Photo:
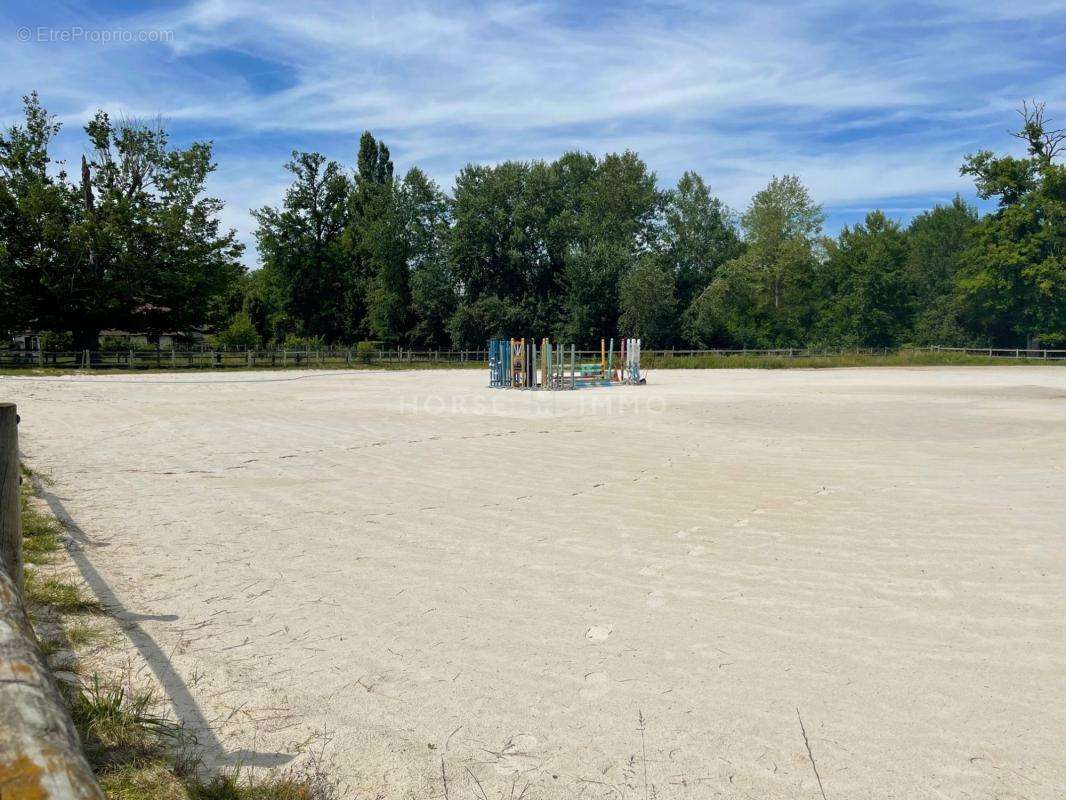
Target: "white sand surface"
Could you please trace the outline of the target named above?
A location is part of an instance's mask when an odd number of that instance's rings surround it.
[[[652,372],[648,386],[533,394],[486,389],[482,371],[233,373],[0,380],[0,397],[20,404],[22,448],[29,465],[53,478],[52,498],[79,526],[83,561],[174,698],[177,710],[231,761],[297,753],[313,733],[324,737],[352,796],[443,797],[442,758],[451,798],[516,796],[528,782],[526,797],[820,798],[799,717],[828,798],[1047,798],[1066,797],[1066,368],[995,368]]]

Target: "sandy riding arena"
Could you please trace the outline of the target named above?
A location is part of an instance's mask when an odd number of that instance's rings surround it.
[[[533,394],[488,390],[484,371],[243,373],[0,379],[0,395],[19,404],[24,459],[53,480],[48,499],[75,524],[76,558],[89,583],[123,622],[134,656],[147,659],[182,717],[221,761],[279,765],[321,736],[353,797],[546,798],[1063,798],[1066,789],[1066,368],[1004,368],[652,372],[648,386]]]

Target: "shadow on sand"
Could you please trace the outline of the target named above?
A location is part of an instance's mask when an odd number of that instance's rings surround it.
[[[91,540],[71,517],[58,497],[38,479],[34,477],[34,485],[38,495],[45,500],[55,515],[70,532],[72,541],[67,550],[91,590],[114,617],[121,622],[126,635],[162,685],[178,719],[186,729],[193,733],[199,745],[203,748],[205,760],[217,766],[242,766],[273,768],[289,763],[296,754],[257,751],[245,749],[228,752],[219,740],[188,687],[162,648],[138,623],[144,621],[173,622],[178,620],[177,615],[145,615],[127,608],[89,560],[85,549],[100,545]]]

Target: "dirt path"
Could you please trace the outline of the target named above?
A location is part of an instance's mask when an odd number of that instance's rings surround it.
[[[536,394],[489,391],[480,372],[240,374],[0,380],[0,397],[19,402],[26,461],[54,479],[53,497],[85,535],[84,556],[122,607],[130,629],[192,724],[210,723],[224,752],[271,764],[323,730],[350,785],[400,797],[423,789],[442,797],[442,757],[452,797],[506,797],[514,780],[536,797],[632,797],[692,797],[818,798],[820,794],[797,716],[798,709],[828,798],[1061,797],[1066,781],[1066,368],[1005,368],[657,372],[649,386]]]

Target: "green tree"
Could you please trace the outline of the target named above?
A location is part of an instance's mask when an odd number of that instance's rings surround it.
[[[166,130],[158,123],[151,124],[128,120],[113,123],[105,112],[98,112],[85,128],[95,153],[83,167],[84,264],[94,283],[102,282],[110,304],[93,306],[107,317],[91,317],[95,329],[111,324],[135,330],[183,330],[206,320],[214,298],[227,292],[244,270],[240,260],[243,249],[234,232],[221,229],[222,201],[205,195],[206,178],[215,170],[210,143],[197,142],[184,149],[170,147]]]
[[[0,330],[8,332],[26,329],[76,329],[80,345],[85,344],[91,323],[81,321],[88,313],[87,305],[98,302],[93,282],[79,268],[81,251],[79,233],[83,226],[76,191],[67,183],[65,171],[50,158],[49,147],[61,128],[42,106],[36,92],[24,97],[24,123],[12,125],[0,135],[0,291],[5,299],[0,305]]]
[[[961,346],[973,344],[972,335],[964,329],[960,316],[960,305],[956,290],[957,279],[964,262],[972,231],[978,220],[977,210],[956,196],[950,205],[939,205],[913,218],[907,230],[907,258],[904,270],[904,280],[908,297],[907,321],[911,329],[910,338],[913,343],[923,345],[939,344]]]
[[[457,307],[458,299],[454,280],[447,257],[447,240],[449,228],[449,207],[447,198],[435,183],[417,168],[412,168],[404,177],[401,189],[401,201],[404,212],[406,251],[411,287],[413,325],[410,334],[410,342],[417,346],[440,347],[449,343],[448,322]]]
[[[253,211],[258,227],[256,234],[263,267],[280,285],[284,300],[281,311],[290,318],[295,334],[337,341],[357,327],[356,313],[361,313],[361,300],[353,297],[349,253],[343,239],[349,220],[351,183],[339,164],[320,154],[294,151],[286,168],[294,177],[280,208],[266,207]]]
[[[673,339],[676,316],[675,275],[649,255],[641,259],[621,280],[619,295],[620,307],[619,332],[622,336],[640,338],[646,347],[662,347]]]
[[[577,249],[566,261],[562,281],[565,288],[565,322],[560,327],[561,338],[582,345],[594,345],[599,339],[615,335],[618,327],[619,303],[619,287],[622,276],[634,265],[634,257],[621,246],[607,242],[596,242]]]
[[[960,171],[974,177],[981,198],[998,198],[998,209],[981,220],[973,229],[972,245],[968,250],[957,283],[965,321],[987,342],[1004,346],[1026,346],[1035,339],[1047,346],[1066,344],[1066,167],[1056,161],[1066,137],[1066,132],[1051,130],[1046,123],[1043,104],[1022,107],[1023,126],[1015,135],[1026,144],[1028,157],[1020,159],[984,151],[968,156]]]
[[[711,195],[709,188],[701,176],[689,170],[683,174],[675,190],[669,192],[666,198],[664,237],[664,258],[677,276],[677,297],[680,307],[684,308],[711,283],[719,266],[742,253],[743,248],[732,213],[721,200]]]
[[[456,179],[453,205],[454,225],[451,238],[451,259],[463,302],[473,302],[483,295],[494,295],[502,298],[515,299],[523,297],[528,287],[526,279],[534,254],[530,252],[529,241],[520,219],[522,198],[530,168],[528,164],[510,161],[491,167],[469,164],[461,170]]]
[[[759,262],[746,253],[720,266],[711,284],[696,297],[685,312],[682,323],[687,340],[702,347],[768,347],[776,344],[771,314],[767,313],[764,274]]]
[[[240,257],[243,249],[233,231],[222,231],[219,219],[223,202],[205,195],[206,179],[215,168],[209,143],[195,143],[184,149],[170,147],[164,127],[127,120],[115,123],[101,111],[85,126],[93,155],[82,159],[80,185],[68,183],[64,170],[49,175],[48,145],[60,129],[33,94],[25,98],[25,124],[13,126],[0,139],[0,221],[4,241],[0,278],[20,300],[7,323],[73,331],[75,347],[95,347],[98,332],[106,326],[146,331],[181,330],[205,321],[217,296],[226,293],[243,272]]]
[[[358,295],[361,286],[365,286],[365,330],[375,339],[393,343],[404,341],[407,333],[411,301],[410,280],[405,244],[405,225],[400,190],[393,178],[394,167],[387,147],[368,131],[361,136],[354,188],[352,195],[352,214],[347,240],[355,269],[351,286],[352,295]]]
[[[285,284],[275,268],[268,266],[263,266],[245,275],[239,286],[239,296],[236,303],[231,304],[230,316],[240,313],[246,314],[254,327],[262,342],[279,343],[289,334],[295,332],[295,324],[285,311],[286,301]]]
[[[464,323],[451,326],[453,332],[462,331],[463,342],[468,345],[484,342],[490,332],[475,333],[469,321],[488,318],[484,309],[507,309],[503,317],[511,320],[515,330],[522,330],[532,337],[546,336],[550,311],[546,311],[551,289],[552,261],[545,242],[547,192],[549,188],[540,165],[510,161],[492,167],[466,165],[457,176],[452,210],[454,223],[449,236],[449,253],[459,299],[457,312]]]
[[[756,194],[741,219],[746,249],[744,253],[719,267],[714,281],[698,296],[686,317],[685,330],[692,339],[707,345],[763,347],[793,346],[806,341],[817,314],[816,280],[820,261],[821,229],[824,218],[821,207],[812,201],[806,188],[796,176],[787,176],[772,179],[767,187]]]
[[[235,315],[226,328],[215,337],[218,345],[225,349],[241,350],[246,349],[255,349],[259,347],[261,342],[260,336],[248,313],[241,311]]]
[[[660,220],[664,198],[656,186],[656,176],[636,153],[627,150],[621,154],[612,153],[605,156],[586,180],[582,190],[579,235],[583,243],[614,243],[632,254],[654,249],[659,245],[661,227]]]
[[[521,329],[522,311],[514,302],[494,295],[484,295],[475,300],[461,303],[449,320],[448,326],[453,342],[460,347],[482,347],[489,338],[504,338],[512,336]]]
[[[390,184],[382,188],[364,208],[363,214],[356,224],[358,229],[358,252],[370,275],[366,298],[366,328],[374,339],[393,343],[406,341],[411,303],[411,293],[405,242],[405,221],[403,217],[402,200],[396,186]]]
[[[646,254],[656,252],[661,245],[663,196],[656,187],[656,176],[634,152],[626,151],[621,154],[608,154],[585,175],[576,198],[573,214],[574,241],[569,245],[561,272],[561,284],[565,293],[564,322],[557,327],[562,337],[581,344],[594,344],[598,339],[617,335],[619,315],[619,292],[621,279]]]
[[[906,236],[897,222],[888,219],[882,211],[873,211],[866,215],[865,221],[851,229],[844,227],[836,241],[828,243],[828,256],[822,271],[821,289],[827,299],[816,326],[815,337],[828,346],[871,347],[895,346],[908,317],[904,274],[908,253]]]
[[[806,188],[796,176],[788,175],[781,178],[774,178],[766,188],[757,193],[741,220],[747,242],[752,252],[753,260],[763,274],[765,288],[775,311],[787,312],[791,303],[795,299],[795,290],[805,284],[814,260],[814,248],[819,239],[824,218],[822,207],[812,201]]]
[[[458,297],[456,332],[480,342],[488,334],[475,332],[472,320],[509,319],[514,328],[534,338],[554,334],[585,343],[617,334],[619,281],[641,254],[652,251],[659,239],[662,198],[646,165],[633,152],[607,155],[601,162],[588,154],[570,152],[554,162],[507,162],[494,166],[467,165],[457,176],[452,212],[454,221],[449,236],[449,258]]]

